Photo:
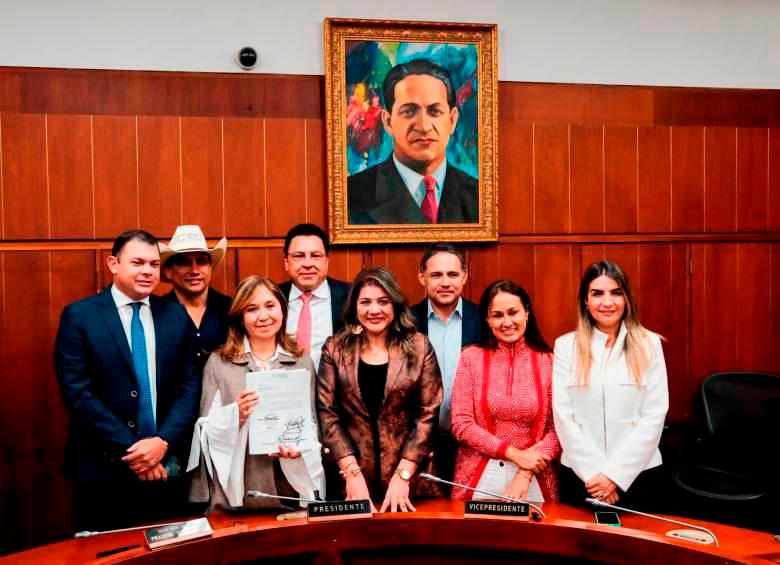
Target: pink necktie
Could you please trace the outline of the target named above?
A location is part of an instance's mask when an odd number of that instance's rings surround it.
[[[309,304],[311,299],[313,296],[311,292],[306,292],[299,296],[303,304],[299,317],[296,335],[296,340],[299,346],[303,349],[305,353],[309,353],[311,348],[312,318]]]
[[[438,209],[435,192],[436,188],[436,181],[434,177],[427,175],[422,179],[426,189],[426,194],[421,207],[421,212],[429,222],[434,224],[437,223]]]

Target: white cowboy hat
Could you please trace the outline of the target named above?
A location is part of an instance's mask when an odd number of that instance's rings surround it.
[[[211,257],[212,268],[217,266],[224,257],[227,247],[227,240],[224,236],[211,250],[208,247],[206,239],[200,227],[196,225],[183,225],[177,227],[173,236],[168,244],[159,243],[161,263],[164,267],[167,261],[173,256],[180,253],[201,252],[209,254]],[[168,281],[162,272],[161,275],[162,279]]]

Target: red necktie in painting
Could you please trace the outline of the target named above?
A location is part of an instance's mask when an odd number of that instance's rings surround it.
[[[421,206],[421,212],[429,222],[434,224],[437,223],[438,207],[436,200],[436,181],[434,177],[429,174],[422,179],[426,189],[425,197]]]
[[[309,304],[311,299],[313,296],[311,292],[306,292],[299,296],[303,304],[300,313],[296,334],[296,340],[299,346],[303,349],[305,353],[309,353],[311,348],[312,324],[312,318]]]

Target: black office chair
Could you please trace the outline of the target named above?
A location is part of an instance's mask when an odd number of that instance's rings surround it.
[[[709,375],[702,384],[702,393],[706,423],[707,437],[703,439],[698,464],[685,466],[673,474],[674,482],[687,493],[716,503],[710,505],[716,513],[715,520],[726,521],[730,506],[739,509],[738,519],[755,527],[772,527],[762,515],[769,499],[778,493],[778,462],[780,458],[780,376],[753,372],[725,372]],[[747,516],[752,510],[754,515]]]

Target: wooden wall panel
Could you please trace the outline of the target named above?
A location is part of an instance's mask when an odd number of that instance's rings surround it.
[[[306,119],[305,124],[306,148],[304,163],[306,171],[306,197],[305,201],[306,211],[305,215],[306,221],[326,228],[328,223],[327,192],[326,133],[324,119]]]
[[[704,227],[705,231],[717,232],[736,231],[737,227],[736,220],[737,181],[736,176],[737,165],[736,158],[736,144],[737,136],[735,128],[717,127],[713,128],[705,128],[705,143],[704,152],[705,166]]]
[[[265,178],[265,169],[264,120],[245,118],[225,118],[224,123],[224,136],[225,214],[226,236],[231,237],[259,237],[265,234],[267,199]]]
[[[47,119],[47,140],[49,187],[49,202],[51,213],[51,238],[56,239],[89,239],[95,237],[93,191],[92,140],[92,121],[90,116],[78,115],[49,115]]]
[[[3,200],[2,204],[4,239],[45,239],[49,237],[49,216],[46,141],[46,116],[38,115],[4,114],[0,118],[2,122],[2,139],[3,169],[2,174]]]
[[[267,249],[267,268],[265,273],[261,273],[278,283],[287,280],[288,276],[284,264],[284,258],[283,249],[278,247],[277,247]]]
[[[338,248],[331,249],[329,259],[329,276],[344,281],[352,281],[366,263],[364,259],[364,253],[359,249],[351,249]]]
[[[595,244],[593,245],[583,245],[579,247],[580,258],[580,262],[578,274],[581,277],[587,267],[596,262],[603,261],[606,257],[606,246],[602,244]]]
[[[535,300],[536,313],[542,333],[551,345],[557,337],[575,329],[576,325],[576,291],[579,280],[579,261],[578,250],[570,245],[540,245],[535,247],[535,273],[534,288],[537,290]]]
[[[182,224],[199,224],[206,237],[217,238],[225,234],[223,180],[222,120],[217,118],[182,118],[181,123]]]
[[[466,257],[469,264],[469,277],[464,290],[464,295],[470,300],[474,302],[478,302],[482,292],[489,284],[499,279],[508,277],[499,268],[500,259],[488,248],[477,247],[470,250]]]
[[[771,128],[769,131],[769,138],[768,159],[769,163],[768,172],[769,179],[767,212],[768,216],[767,229],[771,231],[780,231],[780,128]]]
[[[690,384],[693,390],[697,390],[702,380],[712,372],[738,369],[738,358],[739,328],[735,319],[741,303],[738,285],[739,281],[738,246],[734,244],[721,245],[713,244],[693,244],[692,249],[692,263],[693,267],[691,307],[692,311],[691,344],[691,361]]]
[[[627,276],[634,292],[640,292],[640,279],[639,275],[640,271],[640,256],[639,252],[640,248],[638,245],[626,244],[605,245],[605,258],[618,264]]]
[[[66,536],[72,529],[70,510],[72,503],[71,485],[61,476],[59,470],[67,436],[67,416],[52,366],[50,377],[43,383],[47,399],[45,416],[40,420],[46,423],[44,427],[48,433],[44,446],[47,451],[57,456],[46,456],[42,462],[47,476],[45,490],[48,494],[44,503],[49,510],[46,514],[46,534],[50,537]],[[95,251],[90,250],[85,251],[60,251],[50,252],[51,276],[51,301],[50,306],[51,318],[50,323],[52,340],[55,339],[61,313],[65,306],[75,301],[93,294],[96,287]],[[39,536],[42,528],[38,527]]]
[[[266,275],[268,268],[268,258],[267,249],[240,249],[237,254],[237,282],[241,281],[248,276],[253,275]]]
[[[530,233],[534,232],[534,127],[530,124],[522,124],[510,121],[500,121],[499,170],[499,223],[502,233],[509,234]]]
[[[672,158],[671,172],[672,176],[672,231],[685,232],[698,232],[703,231],[704,221],[704,133],[702,127],[685,127],[681,128],[672,128],[672,140],[671,144]]]
[[[637,228],[639,232],[648,233],[657,233],[670,232],[672,228],[671,143],[671,128],[665,127],[639,127],[638,132],[638,210]]]
[[[743,243],[738,246],[738,265],[736,273],[738,280],[738,301],[730,309],[733,314],[733,325],[736,329],[738,354],[736,366],[745,369],[770,372],[774,364],[772,359],[777,356],[777,342],[772,342],[772,318],[766,314],[771,311],[772,297],[771,265],[772,261],[770,244],[760,243]]]
[[[587,126],[583,127],[571,127],[570,148],[571,163],[570,178],[571,220],[571,233],[604,233],[604,154],[603,149],[604,131],[602,127]]]
[[[416,246],[397,248],[388,248],[372,252],[371,267],[385,267],[391,271],[405,293],[410,304],[414,304],[424,297],[424,290],[418,280],[419,263],[424,247]]]
[[[71,300],[92,293],[112,280],[104,264],[111,240],[122,230],[141,225],[167,241],[179,223],[200,223],[212,241],[227,234],[231,247],[212,278],[215,287],[231,294],[240,279],[252,273],[286,280],[280,239],[294,222],[328,223],[323,77],[0,69],[0,276],[0,302],[8,305],[0,315],[0,382],[20,395],[0,404],[0,433],[6,456],[0,463],[0,504],[21,518],[0,535],[0,551],[61,535],[69,528],[70,493],[57,473],[65,431],[63,411],[50,363],[52,340],[61,307]],[[697,414],[699,383],[710,371],[750,367],[780,372],[780,359],[774,351],[780,328],[780,92],[504,83],[500,84],[500,242],[466,249],[472,275],[465,295],[477,302],[485,285],[499,278],[510,278],[530,292],[544,334],[549,342],[576,326],[576,287],[586,264],[606,257],[620,262],[632,279],[644,324],[664,335],[671,401],[669,420],[690,422]],[[422,247],[340,246],[331,250],[330,275],[350,281],[363,265],[389,265],[413,302],[423,297],[416,273]],[[46,480],[57,493],[44,499],[32,490]],[[32,509],[48,508],[44,522],[32,524]]]
[[[636,233],[638,226],[638,138],[637,127],[606,127],[604,137],[604,159],[605,177],[604,182],[605,232],[610,233]]]
[[[535,303],[536,290],[535,281],[535,262],[534,247],[530,245],[507,244],[499,247],[497,251],[497,269],[496,278],[503,278],[511,280],[525,290],[531,298],[533,306]],[[476,285],[471,289],[474,302],[478,303],[484,288]]]
[[[222,262],[212,271],[211,285],[219,291],[230,296],[234,294],[235,288],[237,284],[237,250],[229,247]]]
[[[305,120],[297,119],[267,119],[266,124],[266,158],[268,163],[273,165],[267,168],[266,184],[269,197],[267,204],[268,236],[283,237],[291,226],[306,221],[307,180],[305,164],[306,143]]]
[[[180,118],[174,117],[138,116],[138,183],[141,225],[147,230],[167,242],[173,234],[177,226],[182,224],[182,161],[180,137]]]
[[[52,335],[50,308],[50,270],[49,254],[45,252],[24,251],[4,254],[4,278],[6,322],[0,337],[4,343],[4,365],[0,371],[0,383],[14,401],[4,403],[0,418],[0,444],[6,446],[8,458],[14,463],[12,506],[16,511],[15,516],[3,530],[3,541],[7,542],[17,537],[26,545],[47,537],[40,510],[49,506],[50,491],[40,486],[50,484],[44,460],[48,456],[48,439],[52,432],[46,411],[53,370],[50,361],[52,349]],[[51,458],[61,457],[63,453],[51,451]]]
[[[772,321],[771,340],[772,346],[771,351],[774,353],[771,358],[770,371],[776,374],[780,374],[780,355],[777,354],[777,344],[780,343],[780,243],[773,243],[771,246],[771,261],[770,265],[771,281],[771,302],[769,312]]]
[[[768,187],[768,130],[764,128],[742,128],[737,130],[737,201],[736,206],[738,227],[740,232],[755,231],[766,231],[767,224],[769,200]]]
[[[534,129],[534,233],[567,233],[571,231],[571,208],[569,178],[569,132],[567,126],[539,126]]]
[[[634,283],[641,321],[647,328],[662,335],[666,340],[663,344],[668,376],[670,399],[669,421],[687,421],[692,408],[692,399],[688,390],[688,313],[686,303],[687,282],[685,246],[679,244],[667,245],[650,244],[638,246],[638,276],[634,279]]]
[[[138,228],[140,224],[139,213],[139,201],[137,171],[137,152],[136,119],[132,117],[104,116],[95,116],[93,120],[93,132],[95,231],[96,237],[111,239],[123,231]]]

